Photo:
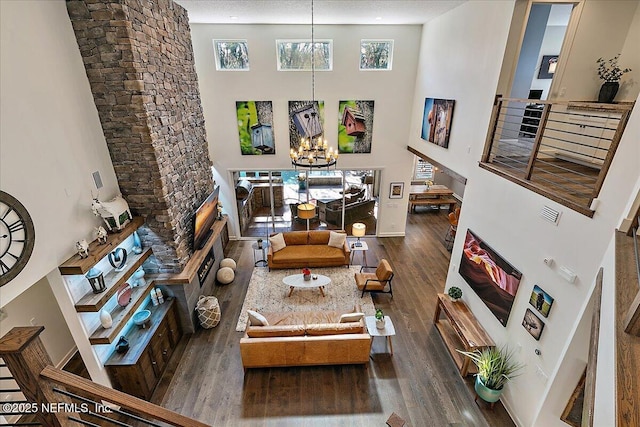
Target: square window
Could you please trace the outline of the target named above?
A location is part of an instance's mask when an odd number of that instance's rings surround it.
[[[393,50],[393,40],[365,40],[361,40],[360,61],[360,70],[392,70]]]
[[[277,54],[277,71],[312,71],[312,50],[315,55],[315,71],[332,71],[332,40],[314,40],[315,47],[312,49],[312,45],[311,40],[276,40]]]
[[[247,42],[246,40],[214,40],[214,46],[216,65],[216,69],[220,71],[249,71],[249,62]]]

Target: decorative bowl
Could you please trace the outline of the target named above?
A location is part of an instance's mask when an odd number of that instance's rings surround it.
[[[151,313],[149,310],[142,310],[134,314],[132,318],[134,323],[139,326],[144,326],[144,325],[150,317]]]

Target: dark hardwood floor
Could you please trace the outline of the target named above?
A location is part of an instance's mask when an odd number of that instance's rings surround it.
[[[374,340],[371,360],[367,366],[341,366],[265,369],[243,371],[239,351],[240,332],[234,331],[253,266],[253,257],[249,241],[231,241],[226,254],[239,262],[235,281],[229,285],[216,287],[215,292],[221,305],[222,321],[215,329],[197,331],[189,340],[179,364],[169,370],[175,374],[170,383],[162,385],[154,399],[156,403],[214,426],[383,426],[393,411],[406,420],[408,426],[514,426],[502,405],[498,403],[492,411],[483,402],[474,403],[473,377],[461,378],[432,322],[437,292],[442,292],[451,254],[445,248],[444,239],[448,226],[446,210],[409,214],[405,238],[365,238],[370,248],[367,258],[371,266],[382,258],[388,259],[395,271],[393,300],[387,295],[374,295],[374,303],[393,319],[397,334],[393,339],[394,356],[385,353],[384,339]]]

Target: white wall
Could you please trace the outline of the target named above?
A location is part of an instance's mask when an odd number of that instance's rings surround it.
[[[90,210],[92,192],[96,192],[91,173],[99,170],[105,187],[99,193],[106,198],[117,192],[117,184],[79,51],[63,0],[47,1],[0,1],[1,34],[0,61],[1,92],[0,161],[0,183],[3,190],[17,198],[29,212],[35,224],[36,241],[32,256],[23,271],[12,281],[0,289],[0,304],[4,306],[74,253],[74,242],[82,238],[93,239],[93,227],[99,223]]]
[[[524,374],[508,385],[502,400],[517,424],[524,426],[547,426],[539,415],[549,411],[547,419],[559,419],[557,408],[545,404],[548,395],[564,396],[573,391],[577,377],[557,382],[555,376],[564,360],[569,361],[578,353],[568,351],[573,339],[580,350],[585,337],[579,323],[591,292],[593,282],[613,233],[630,198],[640,170],[637,143],[640,112],[633,113],[599,197],[601,204],[593,219],[583,216],[478,167],[477,163],[481,156],[513,7],[513,1],[474,2],[465,4],[425,25],[416,88],[410,145],[468,178],[458,235],[464,237],[466,229],[470,228],[522,272],[523,276],[507,327],[503,327],[458,273],[463,239],[457,239],[452,252],[450,270],[445,288],[455,285],[463,289],[465,300],[480,322],[498,344],[508,344],[527,366]],[[444,149],[419,139],[419,129],[422,118],[422,107],[425,96],[456,99],[449,149]],[[536,283],[556,299],[539,342],[521,326],[532,289]],[[538,214],[545,204],[563,213],[558,226],[545,221]],[[558,275],[559,266],[566,266],[577,274],[578,280],[572,285]],[[577,38],[585,39],[592,29],[580,27]],[[554,257],[556,264],[551,269],[542,262],[545,257]],[[627,38],[626,33],[615,35],[619,49]],[[587,61],[572,52],[570,56],[577,62]],[[586,5],[584,12],[589,15],[595,12]],[[541,350],[541,357],[534,354],[535,349]],[[589,52],[589,64],[594,52]]]
[[[235,207],[235,195],[228,171],[234,169],[290,169],[288,123],[288,100],[311,100],[311,72],[277,72],[276,67],[276,39],[299,38],[310,39],[310,27],[303,25],[223,25],[191,24],[192,39],[211,157],[214,163],[214,175],[217,183],[221,184],[221,198],[226,210]],[[372,150],[370,154],[346,154],[339,156],[339,169],[383,168],[381,202],[378,226],[378,235],[403,235],[406,216],[406,200],[388,200],[389,182],[396,181],[410,182],[413,157],[406,149],[421,30],[421,26],[315,26],[316,39],[333,39],[334,55],[332,72],[316,72],[316,99],[325,101],[326,137],[336,146],[338,122],[338,101],[351,99],[375,101]],[[245,100],[269,100],[273,101],[276,154],[263,156],[241,156],[236,121],[235,102]],[[250,72],[216,72],[212,39],[247,39],[250,59]],[[365,38],[394,39],[393,71],[359,71],[359,52],[360,40]],[[233,217],[231,234],[239,235],[237,221]]]
[[[60,313],[53,298],[42,298],[18,297],[38,281],[37,289],[51,287],[71,332],[94,380],[108,384],[106,376],[97,363],[56,267],[75,253],[74,242],[80,239],[94,240],[93,227],[101,223],[90,211],[91,196],[97,192],[91,175],[95,170],[100,172],[104,186],[100,191],[100,198],[110,198],[118,192],[118,186],[71,23],[68,17],[64,0],[0,1],[0,93],[1,122],[0,131],[0,182],[2,189],[20,200],[30,213],[35,225],[35,246],[30,261],[18,276],[0,289],[0,306],[9,305],[7,311],[11,313],[36,313],[35,319],[52,319],[45,323],[45,335],[53,333],[52,325],[60,324]],[[45,348],[58,358],[73,348],[73,343],[66,338],[68,333],[61,327],[54,340],[45,340]]]

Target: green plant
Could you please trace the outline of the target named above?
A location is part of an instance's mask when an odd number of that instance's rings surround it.
[[[621,69],[618,64],[618,61],[620,54],[618,54],[612,58],[608,60],[604,60],[602,57],[597,60],[598,67],[597,71],[600,79],[606,82],[619,82],[623,74],[633,70],[629,68]]]
[[[376,309],[375,316],[375,317],[377,320],[381,320],[384,319],[384,313],[382,309]]]
[[[448,289],[448,295],[453,299],[458,299],[462,297],[462,291],[459,287],[453,286]]]
[[[513,352],[505,347],[500,348],[494,347],[487,347],[482,349],[478,349],[471,352],[456,350],[460,353],[471,359],[477,367],[478,371],[477,375],[485,386],[494,390],[501,390],[507,382],[519,375],[524,366],[515,360]]]

